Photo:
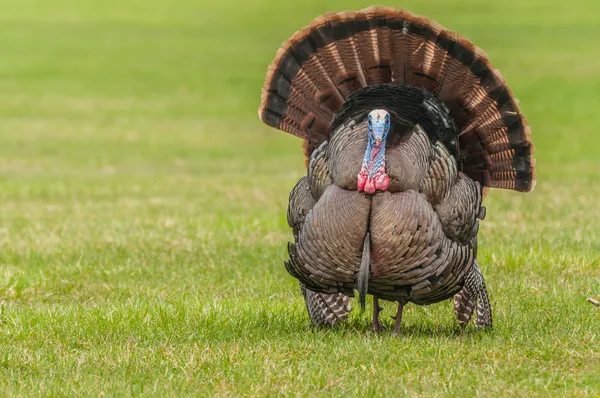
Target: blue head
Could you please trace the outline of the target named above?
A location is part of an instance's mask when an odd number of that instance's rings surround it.
[[[368,126],[369,142],[369,146],[375,145],[375,147],[378,147],[385,143],[385,140],[390,129],[390,116],[388,112],[384,110],[380,109],[375,109],[368,114]]]
[[[390,115],[387,111],[380,109],[372,110],[368,115],[368,142],[363,163],[363,171],[367,173],[372,178],[384,163],[385,157],[385,144],[386,138],[390,129]]]

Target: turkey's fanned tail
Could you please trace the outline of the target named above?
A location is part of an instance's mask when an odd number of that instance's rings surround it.
[[[345,12],[323,15],[295,34],[283,44],[268,71],[258,115],[264,123],[304,139],[307,158],[322,142],[327,140],[339,109],[353,93],[369,86],[392,83],[422,88],[432,93],[446,105],[459,131],[460,164],[463,172],[486,188],[503,188],[530,192],[535,184],[535,171],[530,131],[515,99],[499,71],[493,68],[486,54],[466,39],[430,20],[403,10],[379,7],[372,7],[356,12]]]

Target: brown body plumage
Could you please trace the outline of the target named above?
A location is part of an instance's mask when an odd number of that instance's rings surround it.
[[[491,325],[491,312],[483,277],[475,260],[479,220],[486,214],[481,202],[485,188],[496,187],[525,191],[533,189],[535,178],[529,129],[501,75],[493,69],[485,54],[468,41],[432,22],[403,11],[373,7],[359,12],[347,12],[319,17],[308,27],[296,33],[280,50],[267,76],[259,116],[267,124],[303,138],[308,159],[308,174],[297,183],[290,196],[288,219],[296,241],[289,244],[290,260],[286,262],[287,271],[300,280],[310,317],[315,324],[334,324],[346,318],[354,291],[399,303],[396,330],[400,322],[402,306],[407,303],[430,304],[456,296],[455,313],[461,323],[466,324],[477,306],[478,326]],[[381,108],[392,120],[385,146],[385,172],[389,178],[389,186],[371,195],[357,189],[357,176],[364,166],[363,155],[368,144],[367,112]],[[374,329],[380,329],[376,299]]]

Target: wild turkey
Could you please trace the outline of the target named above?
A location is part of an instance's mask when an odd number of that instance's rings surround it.
[[[530,130],[501,74],[493,68],[485,53],[469,41],[431,21],[403,10],[373,7],[360,11],[322,15],[283,44],[267,74],[258,116],[265,124],[303,138],[308,170],[293,189],[289,199],[288,219],[296,241],[288,245],[290,259],[285,264],[288,272],[300,281],[310,318],[315,324],[332,325],[347,318],[350,298],[357,289],[363,309],[366,293],[374,296],[373,330],[381,330],[378,299],[399,302],[394,332],[398,332],[404,304],[411,302],[426,306],[455,296],[455,314],[460,324],[467,325],[475,308],[478,327],[493,325],[486,285],[476,260],[478,227],[486,212],[480,203],[488,188],[501,188],[527,192],[535,187],[535,171]]]

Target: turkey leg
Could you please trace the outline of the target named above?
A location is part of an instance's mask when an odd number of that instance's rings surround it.
[[[373,299],[373,314],[372,331],[377,333],[381,332],[385,330],[385,327],[380,323],[379,316],[380,311],[383,309],[379,304],[379,300],[378,298],[374,296]]]
[[[394,319],[395,319],[395,326],[393,330],[393,334],[396,335],[399,333],[402,316],[403,311],[404,303],[398,302],[398,307],[396,315]]]

